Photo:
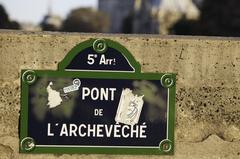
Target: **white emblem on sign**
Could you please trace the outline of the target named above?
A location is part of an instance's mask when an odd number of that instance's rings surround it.
[[[50,107],[48,108],[54,108],[60,105],[62,102],[63,101],[61,97],[60,96],[60,92],[57,91],[52,89],[51,87],[53,84],[53,82],[50,82],[47,87],[48,99],[48,103],[46,104]]]
[[[121,95],[120,100],[115,118],[115,120],[116,122],[125,124],[130,125],[134,125],[138,123],[139,119],[142,109],[144,103],[143,99],[144,95],[141,96],[135,95],[131,92],[133,91],[128,88],[122,90],[122,94]]]
[[[79,90],[80,84],[81,86],[81,81],[78,79],[74,79],[73,81],[73,85],[68,86],[63,88],[63,92],[66,93],[67,93]]]

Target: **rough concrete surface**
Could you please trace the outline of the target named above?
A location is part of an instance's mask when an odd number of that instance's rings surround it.
[[[18,32],[3,30],[0,33],[0,122],[0,159],[6,159],[19,158],[23,159],[34,158],[41,159],[45,158],[56,159],[71,158],[75,159],[106,158],[112,159],[139,158],[175,158],[177,159],[190,158],[216,159],[223,158],[235,159],[240,158],[240,38],[198,37],[170,36],[148,35],[126,35],[94,34],[78,34],[39,32]],[[142,65],[142,72],[173,72],[177,73],[176,117],[175,146],[175,156],[140,156],[118,155],[67,155],[41,154],[35,155],[18,154],[18,127],[20,104],[20,90],[19,85],[21,69],[49,69],[56,70],[58,62],[62,60],[69,50],[79,43],[90,38],[108,38],[117,41],[126,47]]]

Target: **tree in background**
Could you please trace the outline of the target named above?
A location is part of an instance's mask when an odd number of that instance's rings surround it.
[[[238,0],[205,0],[202,5],[202,14],[201,19],[200,21],[202,25],[206,24],[206,28],[203,28],[203,33],[205,32],[206,34],[211,35],[232,36],[240,36],[240,8],[239,10],[240,5],[240,1]]]
[[[79,8],[71,11],[70,13],[64,21],[62,27],[62,31],[73,32],[108,32],[109,26],[109,20],[108,16],[101,12],[94,10],[90,8]]]
[[[9,20],[8,18],[8,14],[6,13],[5,9],[1,4],[0,6],[0,28],[6,28],[7,24]]]
[[[130,12],[128,16],[123,19],[122,29],[121,27],[122,30],[122,33],[129,34],[133,33],[133,27],[134,13],[132,12]]]
[[[18,22],[14,21],[10,21],[7,13],[4,7],[0,4],[0,29],[18,29],[20,28],[20,24],[19,26]]]
[[[219,36],[240,36],[240,11],[239,7],[240,5],[240,1],[238,0],[204,0],[201,6],[201,15],[199,20],[197,21],[189,21],[187,20],[183,17],[172,29],[173,33],[183,35],[198,35]]]

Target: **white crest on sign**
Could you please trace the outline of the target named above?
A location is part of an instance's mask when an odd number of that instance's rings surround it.
[[[115,120],[117,123],[121,123],[129,125],[134,125],[138,123],[139,119],[142,109],[144,103],[143,99],[144,95],[141,96],[135,95],[131,92],[133,91],[128,88],[122,90],[122,94],[121,95],[120,100],[115,118]]]

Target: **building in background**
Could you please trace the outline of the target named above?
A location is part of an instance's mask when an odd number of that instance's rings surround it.
[[[110,16],[110,25],[109,32],[114,33],[122,33],[124,29],[124,23],[127,23],[127,21],[131,22],[131,15],[133,11],[134,7],[134,0],[99,0],[98,3],[98,10],[104,12]]]
[[[176,22],[182,18],[191,19],[198,19],[199,15],[199,10],[193,2],[192,0],[129,0],[125,1],[113,0],[99,0],[99,10],[104,12],[110,16],[110,20],[111,26],[110,24],[109,32],[114,33],[137,33],[164,34],[168,34],[170,29]],[[200,0],[196,1],[200,4]]]
[[[153,28],[151,12],[152,4],[151,6],[151,1],[152,1],[156,4],[158,4],[159,0],[126,0],[122,1],[118,0],[99,0],[98,3],[98,9],[103,12],[104,12],[110,16],[110,25],[109,32],[114,33],[153,33]]]
[[[151,2],[156,2],[154,3],[155,5],[157,1],[145,0],[135,0],[134,8],[133,29],[133,33],[147,33],[149,34],[154,33],[158,33],[158,30],[156,30],[156,26],[158,26],[159,25],[157,21],[156,22],[152,14],[153,7],[153,3]]]

